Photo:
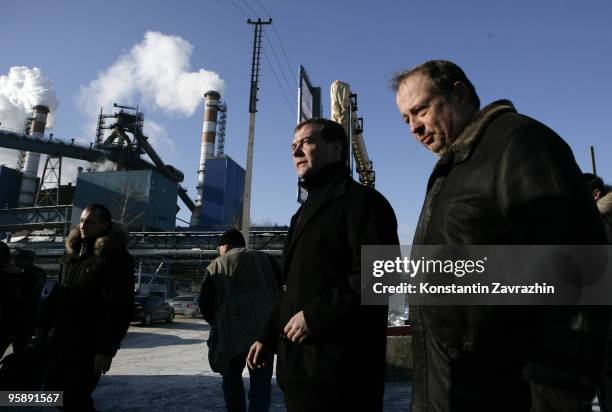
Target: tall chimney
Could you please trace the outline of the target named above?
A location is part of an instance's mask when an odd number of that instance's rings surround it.
[[[22,176],[20,193],[18,203],[19,207],[29,207],[34,205],[37,188],[37,177],[40,160],[40,153],[31,152],[27,152],[25,158]],[[38,105],[33,108],[32,121],[30,127],[30,136],[33,138],[42,138],[44,134],[46,124],[47,116],[50,111],[48,107],[42,105]]]
[[[193,213],[191,221],[191,226],[196,226],[200,225],[201,209],[203,203],[203,199],[205,172],[205,167],[206,161],[214,156],[214,152],[216,136],[217,117],[220,95],[217,91],[209,91],[204,94],[205,104],[200,158],[200,162],[198,172],[198,179],[196,201],[195,199],[196,208]]]

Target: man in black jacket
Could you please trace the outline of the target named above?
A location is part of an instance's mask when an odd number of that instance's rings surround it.
[[[399,110],[417,141],[440,157],[429,179],[426,197],[412,244],[419,245],[520,245],[606,244],[606,237],[602,223],[569,147],[556,133],[535,120],[517,113],[511,102],[502,99],[480,110],[480,101],[473,86],[459,66],[447,61],[430,61],[396,76],[393,85]],[[591,311],[576,307],[539,307],[411,306],[410,318],[413,323],[414,374],[412,400],[412,412],[465,411],[575,411],[592,401],[589,380],[594,380],[602,364],[607,315],[602,311]]]
[[[48,374],[44,383],[45,390],[63,390],[65,411],[94,411],[91,395],[101,375],[110,369],[111,363],[129,326],[134,310],[134,262],[127,249],[128,230],[122,225],[111,221],[110,211],[104,205],[94,204],[85,208],[81,214],[79,227],[72,229],[66,240],[66,253],[61,263],[59,283],[48,299],[45,330],[51,328],[49,334],[53,342],[53,352]]]
[[[0,240],[0,360],[10,344],[14,342],[19,329],[18,318],[19,311],[18,307],[21,293],[20,289],[19,280],[22,273],[22,270],[15,266],[8,245],[4,242]]]
[[[584,173],[583,175],[587,183],[588,188],[592,194],[594,200],[600,213],[605,226],[608,238],[608,244],[612,244],[612,192],[609,186],[605,185],[602,178],[592,173]],[[601,412],[612,412],[612,318],[608,328],[608,333],[606,345],[606,357],[604,365],[597,388],[597,395]]]
[[[18,318],[19,328],[13,346],[14,352],[23,348],[30,342],[33,335],[39,313],[39,306],[41,294],[46,278],[46,274],[43,269],[35,265],[36,252],[20,248],[15,250],[13,254],[13,258],[15,265],[23,271],[20,276],[20,298],[18,306]]]
[[[362,245],[398,245],[397,225],[394,211],[381,193],[357,183],[350,177],[346,162],[348,154],[347,136],[340,124],[324,119],[311,119],[298,124],[291,148],[294,164],[302,185],[308,192],[308,197],[292,219],[283,255],[283,279],[280,302],[260,340],[252,345],[248,358],[250,368],[258,366],[265,350],[277,348],[277,378],[284,392],[286,406],[289,411],[345,411],[360,410],[374,412],[382,410],[386,342],[387,306],[360,306],[360,269]]]
[[[590,190],[595,201],[598,209],[604,222],[608,238],[608,243],[612,244],[612,191],[610,186],[604,184],[603,179],[600,177],[591,173],[583,173],[584,176],[587,182],[588,189]]]

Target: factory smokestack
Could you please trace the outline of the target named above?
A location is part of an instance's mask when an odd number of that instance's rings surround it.
[[[209,91],[204,94],[205,104],[200,159],[198,174],[197,194],[195,199],[196,208],[193,212],[191,223],[192,227],[200,225],[201,210],[203,202],[203,198],[206,161],[214,156],[215,143],[216,139],[217,115],[219,107],[220,95],[217,91]]]
[[[23,170],[20,193],[18,203],[20,207],[29,207],[34,205],[37,188],[37,177],[40,160],[40,153],[28,152],[26,154]],[[48,115],[50,111],[47,106],[37,105],[33,109],[29,133],[33,138],[42,138],[44,134]]]
[[[48,107],[42,105],[38,105],[33,108],[33,112],[30,134],[32,137],[39,138],[43,137],[46,125],[47,116],[50,111]]]
[[[216,138],[217,115],[220,95],[217,91],[210,91],[204,94],[205,102],[204,117],[202,134],[202,138],[200,160],[200,165],[198,171],[198,179],[196,203],[197,206],[201,206],[203,201],[203,194],[205,171],[205,164],[208,159],[214,156],[214,149]]]

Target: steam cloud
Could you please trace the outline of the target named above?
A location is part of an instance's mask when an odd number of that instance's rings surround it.
[[[223,93],[225,86],[224,82],[216,73],[202,69],[194,72],[190,70],[190,58],[194,47],[187,41],[178,36],[168,35],[158,32],[150,31],[145,34],[143,41],[135,45],[128,54],[122,55],[108,68],[99,74],[97,78],[82,88],[77,103],[89,114],[98,114],[100,107],[109,110],[114,102],[132,104],[141,101],[147,105],[166,113],[188,116],[192,115],[202,101],[203,95],[207,90],[215,90]]]
[[[26,119],[30,116],[33,108],[38,105],[45,105],[51,110],[47,118],[47,128],[53,127],[53,116],[59,105],[53,87],[53,82],[44,75],[39,67],[30,68],[23,66],[15,66],[10,68],[8,75],[0,75],[0,122],[3,127],[14,129],[20,132],[23,130]],[[0,149],[0,163],[12,167],[16,166],[17,151],[6,149]]]
[[[86,133],[91,133],[95,128],[96,117],[101,107],[107,112],[111,111],[114,103],[144,106],[174,116],[191,116],[202,103],[204,93],[213,89],[224,94],[225,82],[215,73],[202,68],[197,71],[191,71],[190,63],[193,47],[189,42],[178,36],[148,31],[141,42],[133,46],[128,53],[120,56],[111,66],[104,70],[86,86],[82,86],[76,101],[78,105],[90,117]],[[156,150],[167,154],[175,152],[175,146],[163,126],[146,117],[144,134],[149,137],[149,141]]]
[[[13,129],[22,130],[26,119],[31,114],[32,108],[38,105],[46,105],[50,110],[49,116],[47,118],[47,128],[53,127],[53,115],[59,105],[53,89],[53,82],[42,74],[42,72],[39,68],[35,67],[31,69],[24,66],[15,66],[10,68],[8,75],[4,75],[0,76],[0,121],[2,125]]]

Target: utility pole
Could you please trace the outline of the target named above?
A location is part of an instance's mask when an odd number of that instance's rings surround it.
[[[594,147],[592,146],[590,146],[591,159],[592,165],[593,174],[596,175],[596,169],[595,156]]]
[[[267,25],[273,23],[271,18],[266,21],[259,19],[255,22],[248,18],[247,23],[254,25],[254,36],[252,60],[251,75],[251,83],[249,105],[249,111],[250,115],[246,170],[243,204],[242,227],[242,233],[248,247],[250,226],[250,213],[251,191],[252,172],[254,137],[255,125],[255,115],[257,111],[257,95],[260,70],[260,60],[263,30],[263,25]]]

